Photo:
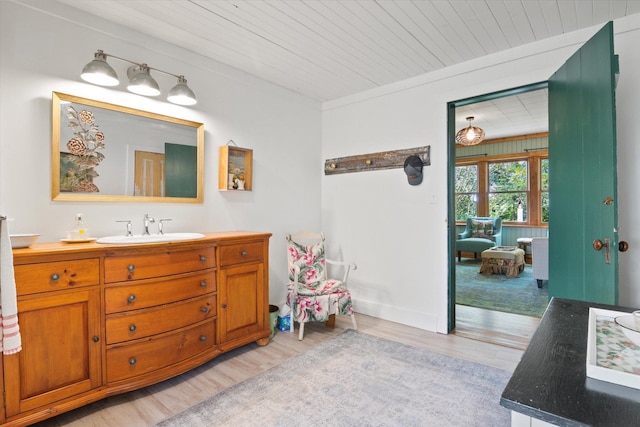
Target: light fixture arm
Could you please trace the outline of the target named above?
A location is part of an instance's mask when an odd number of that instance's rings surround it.
[[[145,68],[165,74],[177,78],[177,79],[184,78],[184,75],[179,75],[175,74],[153,67],[148,66],[146,63],[140,63],[124,58],[98,50],[96,55],[100,55],[104,57],[105,60],[108,57],[114,58],[119,60],[125,62],[135,65],[141,68]]]

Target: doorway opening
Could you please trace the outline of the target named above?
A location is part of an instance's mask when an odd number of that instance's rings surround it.
[[[467,337],[524,349],[536,328],[548,302],[548,286],[545,280],[539,285],[533,274],[531,238],[548,236],[548,91],[546,82],[534,84],[466,99],[449,103],[449,196],[450,252],[449,321],[450,331]],[[459,236],[478,222],[476,218],[493,218],[496,228],[491,230],[493,242],[485,248],[465,248],[459,251],[455,244]],[[516,277],[512,267],[509,274],[494,265],[495,274],[485,274],[489,269],[482,265],[482,251],[496,245],[518,255]],[[473,126],[481,127],[485,133],[485,140],[477,145],[463,146],[456,144],[454,136],[458,130],[466,127],[469,116],[474,118]]]

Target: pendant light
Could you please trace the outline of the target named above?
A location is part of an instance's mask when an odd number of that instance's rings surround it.
[[[465,119],[469,122],[469,126],[458,131],[455,138],[457,144],[465,146],[471,146],[476,145],[480,143],[484,140],[485,134],[484,130],[478,127],[471,126],[471,121],[475,120],[473,116],[470,116]]]

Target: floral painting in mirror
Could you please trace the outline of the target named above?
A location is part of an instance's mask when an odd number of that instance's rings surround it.
[[[66,144],[69,153],[60,152],[60,190],[67,192],[86,192],[91,193],[100,191],[93,181],[99,175],[96,168],[105,156],[99,151],[105,148],[104,142],[105,138],[104,133],[100,131],[95,119],[93,112],[86,110],[77,111],[72,105],[66,105],[68,125],[73,131],[73,138],[69,139]]]

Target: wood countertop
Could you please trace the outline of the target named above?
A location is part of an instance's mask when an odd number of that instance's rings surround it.
[[[257,239],[268,238],[272,233],[247,231],[224,231],[222,232],[206,232],[204,238],[174,241],[170,241],[149,243],[127,244],[101,244],[94,241],[85,243],[45,242],[35,244],[28,248],[13,249],[14,264],[19,264],[26,262],[34,257],[45,257],[48,255],[54,255],[67,254],[71,256],[81,253],[90,254],[98,254],[107,253],[115,249],[120,251],[129,249],[134,250],[141,247],[148,249],[154,247],[170,247],[196,245],[204,243],[210,244],[213,240],[217,243],[222,243],[240,238],[244,239],[254,237]]]

